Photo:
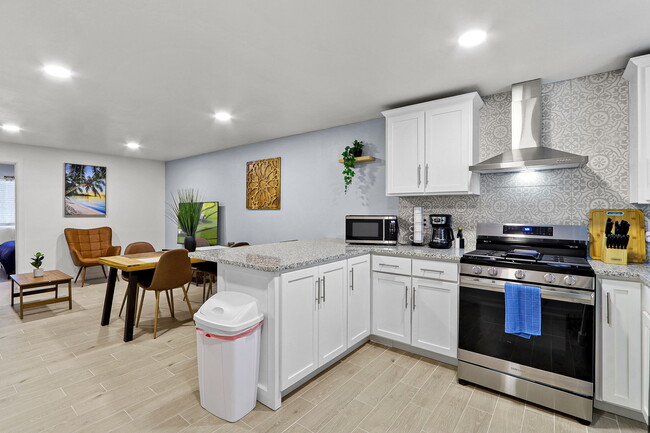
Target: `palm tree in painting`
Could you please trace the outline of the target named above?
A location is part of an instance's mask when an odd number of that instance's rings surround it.
[[[79,195],[83,193],[87,195],[91,192],[93,196],[99,196],[105,191],[106,171],[106,167],[92,167],[89,173],[86,172],[86,166],[71,164],[66,168],[66,196]]]

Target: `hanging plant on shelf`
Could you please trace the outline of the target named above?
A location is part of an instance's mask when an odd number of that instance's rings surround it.
[[[362,155],[362,151],[364,146],[364,142],[355,139],[352,146],[346,146],[342,154],[343,158],[344,169],[341,173],[344,175],[345,191],[346,194],[354,176],[355,176],[355,168],[356,158]]]

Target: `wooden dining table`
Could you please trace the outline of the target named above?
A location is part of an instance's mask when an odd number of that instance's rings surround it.
[[[123,341],[127,342],[133,340],[133,331],[135,319],[137,291],[138,283],[144,271],[155,269],[159,259],[164,254],[164,250],[159,252],[152,252],[105,257],[99,258],[99,263],[109,267],[109,272],[101,321],[101,326],[109,325],[118,269],[129,273],[127,292],[127,299]],[[192,263],[204,262],[202,260],[194,258],[190,258]]]

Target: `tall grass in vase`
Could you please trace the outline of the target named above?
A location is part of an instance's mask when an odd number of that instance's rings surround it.
[[[185,233],[184,246],[188,251],[195,251],[196,247],[196,233],[200,219],[202,207],[202,198],[197,189],[188,188],[178,190],[176,196],[173,196],[170,206],[169,218],[178,225],[179,229]]]

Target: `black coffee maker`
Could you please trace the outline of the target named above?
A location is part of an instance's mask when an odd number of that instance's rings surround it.
[[[451,227],[451,215],[445,214],[431,214],[429,216],[432,229],[432,237],[428,247],[442,249],[447,249],[451,247],[454,239],[453,229]]]

